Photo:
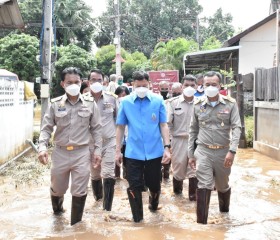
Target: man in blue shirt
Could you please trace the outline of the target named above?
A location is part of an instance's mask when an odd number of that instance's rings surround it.
[[[125,97],[121,103],[119,110],[117,119],[116,140],[116,163],[120,166],[122,159],[121,146],[126,124],[128,127],[128,134],[125,153],[127,172],[127,178],[129,185],[127,191],[134,221],[139,223],[143,218],[143,207],[142,200],[143,176],[150,193],[149,198],[149,209],[155,212],[158,208],[161,187],[160,183],[161,179],[161,163],[170,163],[170,151],[169,132],[167,124],[167,116],[164,102],[162,97],[149,91],[149,77],[147,73],[140,71],[135,71],[132,76],[134,83],[134,94]]]

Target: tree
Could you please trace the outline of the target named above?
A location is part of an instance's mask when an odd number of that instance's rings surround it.
[[[121,19],[121,30],[120,34],[122,39],[122,46],[130,52],[141,51],[148,57],[160,39],[163,40],[168,40],[179,36],[191,39],[195,39],[195,32],[193,29],[197,15],[203,10],[196,0],[139,0],[131,1],[121,0],[120,2],[122,18]],[[107,45],[108,39],[113,39],[115,26],[112,16],[115,14],[113,6],[114,6],[114,0],[109,0],[109,8],[96,22],[100,29],[99,34],[95,38],[95,42],[99,47],[104,44],[103,39]]]
[[[200,28],[201,34],[201,42],[203,42],[208,38],[215,36],[215,38],[221,42],[223,42],[233,36],[234,32],[234,28],[231,24],[232,20],[232,16],[231,14],[227,14],[223,15],[222,10],[220,7],[213,16],[206,19],[206,23],[207,27],[204,27],[206,26]]]
[[[40,76],[40,68],[39,64],[36,60],[36,57],[39,53],[39,41],[36,37],[25,34],[12,34],[0,39],[0,68],[3,68],[15,73],[19,76],[19,79],[34,82],[35,78]]]
[[[220,41],[216,39],[217,38],[213,36],[208,38],[204,41],[204,42],[201,48],[201,50],[208,50],[220,48],[222,45]]]
[[[93,55],[92,55],[83,49],[73,44],[71,44],[67,46],[66,47],[62,46],[58,48],[58,59],[55,64],[55,74],[53,80],[53,94],[52,92],[53,97],[63,94],[63,90],[60,86],[60,72],[67,67],[76,67],[80,69],[84,78],[88,78],[87,77],[91,69],[96,68],[96,61]]]
[[[183,38],[176,38],[178,39],[168,41],[167,43],[162,42],[158,43],[155,47],[155,49],[151,56],[151,60],[152,66],[154,70],[180,70],[180,74],[182,75],[182,61],[184,54],[188,53],[189,52],[193,52],[198,50],[198,44],[193,40],[187,40]]]
[[[91,8],[86,5],[82,0],[56,0],[55,3],[54,13],[56,25],[56,35],[57,45],[63,45],[65,46],[71,43],[74,43],[83,48],[87,50],[91,49],[93,34],[95,28],[92,23],[93,19],[91,16]],[[24,21],[26,22],[27,28],[25,31],[32,35],[39,37],[41,32],[42,12],[42,3],[37,0],[20,0],[19,5]]]

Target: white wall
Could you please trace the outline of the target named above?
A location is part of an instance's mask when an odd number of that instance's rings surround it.
[[[20,81],[12,81],[6,80],[0,77],[0,164],[1,164],[11,159],[28,147],[26,143],[26,139],[32,139],[33,133],[33,100],[24,101],[24,83]]]
[[[276,51],[276,18],[275,18],[241,38],[239,44],[241,47],[239,50],[239,73],[244,75],[250,73],[255,73],[255,68],[259,67],[268,68],[273,68],[274,55]]]

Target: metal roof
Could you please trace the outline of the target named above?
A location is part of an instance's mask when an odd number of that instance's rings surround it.
[[[187,70],[205,70],[214,68],[218,68],[223,64],[230,60],[237,60],[238,56],[238,50],[242,47],[240,46],[235,46],[231,47],[228,47],[210,50],[201,51],[189,53],[186,53],[183,58],[183,65],[184,71]]]
[[[24,27],[24,23],[21,15],[17,0],[0,0],[0,28],[22,28]]]

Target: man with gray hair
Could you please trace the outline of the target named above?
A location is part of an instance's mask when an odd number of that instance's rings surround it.
[[[117,81],[116,83],[117,79],[117,75],[115,74],[111,74],[109,78],[110,80],[109,84],[107,88],[107,92],[108,91],[112,93],[114,93],[116,89],[118,86]]]
[[[173,82],[171,89],[172,93],[172,97],[176,97],[181,95],[182,93],[182,84],[179,82],[175,82],[174,84]]]

